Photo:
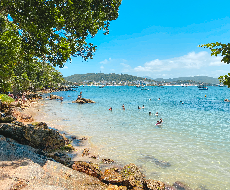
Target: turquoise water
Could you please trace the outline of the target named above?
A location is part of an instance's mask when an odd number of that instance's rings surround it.
[[[64,97],[64,102],[46,100],[47,104],[43,108],[48,115],[46,119],[58,125],[64,126],[66,132],[76,135],[82,135],[89,136],[92,143],[99,148],[100,155],[109,158],[116,160],[122,163],[134,163],[142,168],[147,178],[160,180],[170,184],[178,180],[186,183],[194,189],[198,187],[202,187],[210,190],[217,189],[230,189],[230,103],[223,101],[227,98],[230,99],[230,88],[211,87],[207,90],[202,91],[195,87],[146,87],[150,90],[144,90],[134,87],[111,87],[107,86],[103,88],[86,86],[77,88],[77,91],[61,92],[52,93]],[[72,103],[77,97],[81,90],[84,98],[94,100],[97,104],[87,104],[81,105]],[[154,124],[161,118],[163,119],[163,125],[159,127]],[[145,109],[138,110],[138,106],[142,107],[144,105]],[[125,110],[121,109],[123,104],[125,105]],[[113,108],[112,112],[108,110],[111,106]],[[157,111],[159,116],[154,116]],[[153,115],[148,115],[150,111]]]

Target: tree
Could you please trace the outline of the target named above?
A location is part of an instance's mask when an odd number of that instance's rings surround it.
[[[31,88],[41,88],[44,86],[51,87],[55,86],[57,82],[63,81],[62,75],[51,66],[63,67],[66,60],[71,60],[71,56],[79,56],[86,60],[93,57],[96,48],[93,44],[88,42],[89,38],[94,37],[99,30],[104,30],[107,35],[109,32],[110,21],[115,20],[118,16],[118,9],[122,0],[1,0],[0,3],[0,91],[6,92],[11,90],[12,88],[17,91],[22,91]]]
[[[115,20],[118,16],[118,10],[122,0],[23,0],[1,0],[0,5],[0,13],[8,18],[8,22],[11,22],[19,28],[19,34],[22,39],[22,47],[26,55],[33,55],[33,56],[48,62],[55,66],[63,67],[63,63],[71,59],[71,56],[80,56],[85,60],[92,58],[96,48],[92,43],[85,42],[89,39],[88,38],[93,37],[97,34],[98,30],[105,30],[105,34],[109,34],[109,29],[110,21]]]
[[[215,56],[219,55],[223,56],[223,57],[221,61],[228,64],[230,63],[230,43],[226,44],[221,43],[217,42],[215,43],[211,43],[200,45],[200,47],[208,48],[211,49],[211,56]],[[229,73],[226,75],[221,76],[218,78],[224,85],[228,85],[229,88],[230,86],[230,73]]]

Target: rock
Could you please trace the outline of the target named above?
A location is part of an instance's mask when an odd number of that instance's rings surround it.
[[[65,146],[65,142],[63,136],[58,132],[52,129],[48,129],[48,126],[44,123],[40,123],[37,125],[24,125],[19,122],[17,123],[21,125],[11,124],[0,124],[0,134],[18,141],[20,143],[29,145],[35,148],[37,148],[46,151],[51,152],[64,146]]]
[[[99,170],[100,169],[92,164],[82,161],[77,161],[72,165],[72,169],[88,174],[88,175],[96,177],[100,179],[100,178],[102,174],[103,173]]]
[[[89,99],[82,98],[78,98],[78,99],[72,102],[73,103],[78,103],[82,104],[87,103],[95,103],[95,102]]]
[[[188,185],[182,182],[178,181],[177,181],[173,184],[174,188],[175,186],[177,190],[192,190]]]
[[[8,116],[4,117],[0,117],[0,123],[11,123],[11,122],[16,120],[16,118],[12,116]]]
[[[169,167],[172,165],[170,163],[166,161],[160,160],[151,155],[147,155],[142,158],[140,159],[145,160],[153,163],[157,166],[163,168]]]
[[[116,168],[109,168],[111,169],[106,169],[104,173],[101,176],[101,180],[106,183],[112,184],[121,185],[123,181],[122,175],[118,172]]]
[[[145,188],[151,190],[165,190],[165,184],[163,182],[149,179],[150,180],[145,180],[144,185],[145,183]]]
[[[82,153],[82,156],[88,156],[89,154],[89,149],[85,148]]]
[[[109,164],[114,163],[114,160],[110,159],[102,159],[102,162],[105,164]]]
[[[165,185],[165,190],[177,190],[177,188],[173,186],[169,185]]]
[[[52,158],[56,161],[63,164],[64,165],[69,165],[70,163],[70,159],[71,161],[70,157],[63,153],[57,152],[53,152],[55,153],[50,153],[49,152],[48,157]]]
[[[112,185],[110,184],[106,190],[127,190],[127,187],[126,186],[122,186]]]
[[[60,99],[61,97],[56,95],[50,94],[50,98],[51,100],[54,99]]]
[[[124,185],[129,188],[135,188],[133,187],[139,188],[143,188],[144,179],[144,175],[142,174],[137,166],[131,163],[127,165],[122,168],[121,172],[120,172],[123,178],[123,185]]]

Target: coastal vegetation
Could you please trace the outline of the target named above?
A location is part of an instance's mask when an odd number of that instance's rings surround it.
[[[96,82],[100,82],[106,81],[105,83],[110,82],[108,83],[116,84],[124,82],[132,82],[136,81],[137,84],[144,83],[148,82],[146,83],[154,82],[154,80],[149,79],[141,77],[134,76],[126,74],[118,74],[112,73],[108,74],[100,73],[89,73],[85,74],[76,74],[66,77],[65,78],[66,81],[72,81],[70,82],[80,83],[87,82],[88,84],[92,84],[94,80]]]
[[[105,35],[109,33],[110,22],[118,17],[118,10],[122,0],[104,1],[80,1],[74,2],[70,0],[66,1],[53,0],[49,1],[44,0],[20,1],[1,0],[0,3],[0,91],[4,92],[11,91],[24,91],[30,88],[41,88],[47,86],[52,87],[63,80],[61,74],[55,70],[53,66],[63,67],[66,61],[71,60],[71,56],[84,58],[82,60],[92,59],[93,55],[96,50],[96,46],[90,43],[90,39],[97,34],[99,30],[103,30]]]
[[[211,43],[200,45],[199,47],[209,48],[211,51],[211,56],[216,56],[221,55],[223,57],[221,61],[227,64],[229,64],[230,62],[230,43],[226,44],[221,43],[217,42],[215,43]],[[230,86],[230,73],[227,74],[219,77],[220,80],[223,84],[228,86],[229,88]]]

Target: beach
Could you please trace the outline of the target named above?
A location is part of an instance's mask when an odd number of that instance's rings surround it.
[[[73,161],[78,161],[80,160],[88,162],[99,163],[102,171],[111,166],[121,168],[129,163],[133,163],[139,167],[142,173],[146,174],[146,179],[153,179],[159,181],[163,181],[166,185],[171,186],[177,181],[181,181],[192,189],[227,189],[229,184],[227,179],[229,167],[225,157],[229,154],[226,154],[228,141],[222,142],[220,138],[225,138],[221,131],[225,129],[225,117],[222,113],[229,110],[228,104],[217,99],[215,90],[208,92],[199,92],[196,98],[187,97],[186,99],[179,98],[176,102],[170,93],[165,95],[160,94],[163,90],[167,92],[172,91],[174,87],[168,87],[165,89],[157,89],[157,96],[153,88],[145,92],[130,88],[126,89],[121,87],[113,88],[102,91],[94,88],[86,87],[78,90],[78,92],[54,92],[53,94],[59,95],[64,97],[64,101],[45,99],[36,103],[27,110],[29,114],[34,113],[33,116],[36,122],[42,121],[47,123],[50,128],[54,128],[72,140],[72,144],[76,150],[69,154]],[[85,97],[97,102],[94,104],[81,104],[72,103],[78,95],[81,89]],[[212,147],[208,145],[213,142],[207,139],[211,134],[214,129],[216,136],[212,138],[219,138],[222,144],[222,154],[220,154],[218,149],[212,149],[220,146],[217,143]],[[127,89],[141,97],[125,99]],[[154,122],[162,117],[164,122],[162,127],[152,127]],[[222,121],[221,128],[215,126],[212,129],[212,121],[217,118]],[[223,167],[222,171],[221,178],[215,179],[215,175],[219,176],[218,169],[214,172],[212,172],[215,167]],[[201,113],[210,115],[214,119],[199,120]],[[184,119],[183,125],[176,126],[173,122],[181,117]],[[110,159],[114,161],[113,164],[102,164],[101,159]],[[166,113],[162,106],[166,107],[169,103],[172,108],[167,107],[167,112],[173,114],[170,120],[166,118],[171,116]],[[159,111],[159,118],[154,115],[149,116],[149,111]],[[138,111],[137,107],[138,103],[141,107],[144,103],[145,108]],[[123,99],[126,110],[122,110],[122,103],[119,99]],[[193,96],[194,87],[187,91]],[[190,124],[193,123],[193,128],[185,126],[186,123]],[[117,100],[113,98],[118,93],[120,97]],[[81,156],[86,148],[87,156]],[[195,120],[190,117],[194,114],[197,118]],[[178,112],[178,116],[171,113],[171,108],[174,114]],[[112,105],[113,111],[108,111]],[[215,111],[216,116],[212,115],[214,109]],[[218,104],[220,104],[222,110],[219,109]],[[184,89],[181,93],[187,93]],[[185,116],[181,116],[182,110]],[[206,126],[207,120],[210,126]],[[184,104],[179,103],[182,99]],[[177,131],[179,126],[181,131]],[[214,178],[209,178],[211,174]],[[207,98],[203,95],[207,94]],[[199,104],[195,103],[199,100]],[[161,97],[160,101],[157,99]]]

